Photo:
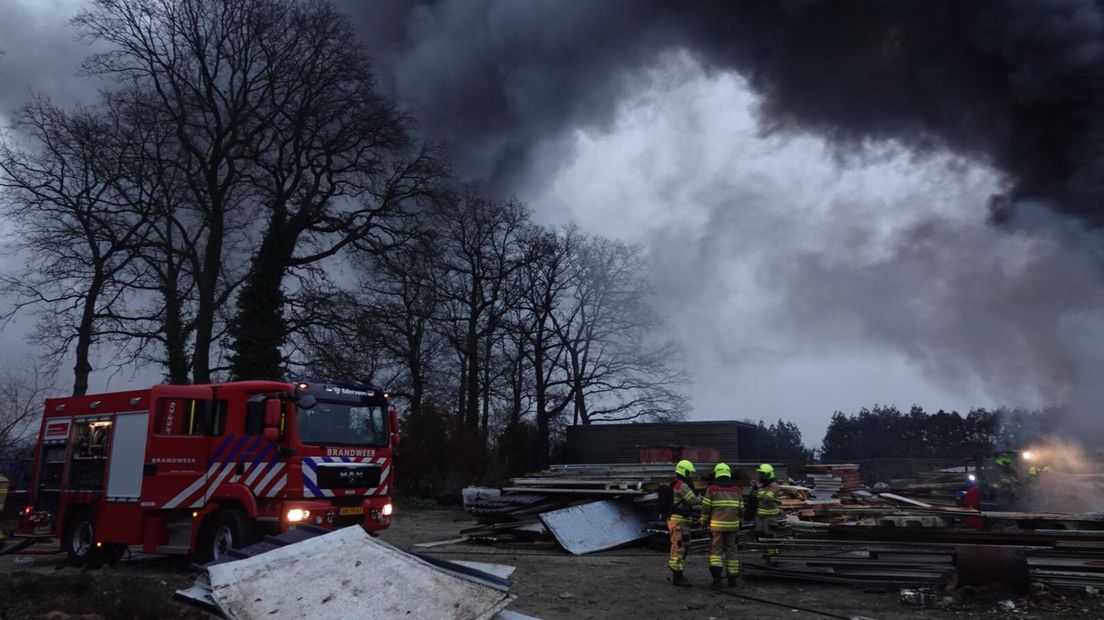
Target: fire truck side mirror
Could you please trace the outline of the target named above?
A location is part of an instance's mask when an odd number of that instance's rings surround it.
[[[399,427],[399,423],[397,410],[392,406],[389,411],[390,417],[391,439],[392,445],[397,447],[399,443],[399,435],[398,431]]]
[[[265,430],[272,429],[278,432],[282,411],[282,402],[276,398],[271,398],[265,401],[264,416],[264,422]]]

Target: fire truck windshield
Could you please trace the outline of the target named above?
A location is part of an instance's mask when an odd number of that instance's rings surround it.
[[[383,446],[387,444],[388,432],[385,411],[381,406],[319,401],[316,406],[308,410],[299,409],[297,421],[300,439],[304,444],[323,445],[364,445]]]

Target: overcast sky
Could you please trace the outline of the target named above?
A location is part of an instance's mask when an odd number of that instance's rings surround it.
[[[974,406],[1037,406],[1064,401],[1094,403],[1104,322],[1097,238],[1078,219],[1058,214],[1046,197],[1017,200],[1014,218],[999,229],[989,222],[989,200],[1025,184],[1018,157],[990,147],[996,138],[927,140],[892,128],[850,135],[864,119],[824,120],[841,100],[795,101],[783,79],[770,89],[741,62],[745,51],[706,44],[702,18],[676,27],[642,3],[629,5],[634,16],[618,27],[610,1],[604,22],[589,13],[590,2],[519,3],[475,0],[416,7],[406,2],[347,2],[338,5],[349,10],[376,62],[381,87],[421,120],[424,137],[445,142],[463,179],[528,203],[545,224],[579,223],[586,231],[641,244],[653,262],[656,304],[687,351],[694,419],[791,419],[800,425],[808,445],[818,445],[831,414],[877,403],[965,411]],[[94,85],[74,75],[85,52],[65,22],[82,5],[79,0],[0,0],[0,121],[33,90],[69,102],[94,94]],[[18,363],[27,353],[21,339],[32,321],[24,318],[0,333],[3,362]],[[110,388],[158,378],[149,369],[110,378]],[[875,49],[901,57],[899,32],[888,30]],[[801,121],[775,132],[780,105]],[[1101,24],[1095,12],[1079,28],[1099,40]],[[1100,50],[1082,48],[1070,58],[1099,60]],[[990,122],[985,114],[959,121],[968,129]],[[109,377],[93,376],[93,389],[108,387]],[[848,58],[870,59],[849,49]]]

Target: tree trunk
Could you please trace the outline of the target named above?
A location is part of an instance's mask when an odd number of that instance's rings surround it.
[[[466,341],[467,368],[466,373],[466,386],[465,390],[466,400],[464,411],[465,426],[474,434],[478,432],[479,414],[478,402],[479,398],[479,344],[477,330],[477,317],[470,315],[468,323],[468,331]]]
[[[457,403],[456,416],[461,426],[464,424],[464,418],[466,402],[467,378],[467,358],[462,355],[459,366],[460,370],[460,379],[458,383]]]
[[[75,350],[73,396],[86,395],[89,385],[89,377],[92,370],[89,360],[91,347],[93,340],[93,333],[95,314],[95,309],[102,281],[101,276],[95,276],[86,296],[77,335]]]
[[[294,232],[288,230],[283,217],[274,215],[260,248],[254,257],[251,267],[237,301],[237,312],[232,323],[230,332],[232,340],[231,373],[235,379],[276,379],[283,375],[283,358],[281,349],[287,338],[287,327],[283,312],[285,301],[282,284],[294,243]]]
[[[581,421],[582,425],[587,425],[591,423],[586,406],[582,373],[582,370],[578,354],[575,350],[571,350],[570,355],[572,370],[572,377],[574,406],[576,421]]]
[[[164,336],[165,341],[167,378],[170,384],[187,384],[189,365],[186,352],[187,340],[187,334],[183,324],[181,313],[181,304],[175,282],[168,282],[165,287],[163,293],[165,303]]]
[[[535,394],[538,437],[537,456],[537,466],[543,468],[548,465],[550,450],[550,423],[547,407],[547,388],[544,369],[544,357],[545,353],[542,334],[538,333],[538,337],[534,343],[534,353],[533,357],[535,378]]]
[[[213,205],[209,219],[210,231],[204,251],[201,272],[195,276],[198,296],[192,364],[193,381],[197,384],[211,383],[211,350],[214,328],[214,320],[217,309],[217,289],[220,278],[224,229],[224,220],[220,205]]]
[[[189,365],[186,349],[188,335],[183,323],[182,312],[182,303],[179,292],[180,264],[174,255],[174,245],[172,239],[173,225],[170,219],[166,226],[165,260],[165,281],[161,283],[165,315],[163,323],[165,354],[165,364],[167,372],[167,378],[170,384],[187,384]]]
[[[422,403],[424,395],[425,383],[420,355],[413,354],[408,357],[408,363],[411,380],[411,392],[409,398],[411,411],[420,413],[422,409]]]
[[[485,450],[488,444],[491,380],[491,357],[493,342],[493,328],[489,330],[483,352],[483,366],[482,371],[483,375],[482,386],[482,408],[480,432],[481,445]]]

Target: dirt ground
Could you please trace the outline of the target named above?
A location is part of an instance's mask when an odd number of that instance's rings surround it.
[[[381,536],[391,544],[446,559],[459,559],[515,565],[513,593],[519,597],[509,609],[548,620],[626,618],[634,619],[812,618],[819,617],[806,612],[744,600],[710,590],[704,555],[691,555],[687,572],[695,587],[675,589],[668,580],[664,554],[645,547],[632,547],[584,556],[572,556],[558,549],[507,548],[461,544],[414,550],[412,544],[456,538],[460,529],[472,523],[459,509],[399,509],[393,526]],[[209,617],[173,600],[172,592],[191,583],[193,574],[186,559],[135,555],[114,566],[90,571],[57,567],[62,555],[0,556],[0,620],[20,618],[97,619],[205,618]],[[900,618],[1104,618],[1104,597],[1055,590],[1029,596],[1000,591],[972,591],[957,597],[953,605],[943,608],[918,608],[900,603],[898,589],[868,589],[749,579],[737,590],[743,594],[825,612],[837,617]],[[1010,599],[1016,609],[1006,609],[999,603]]]

